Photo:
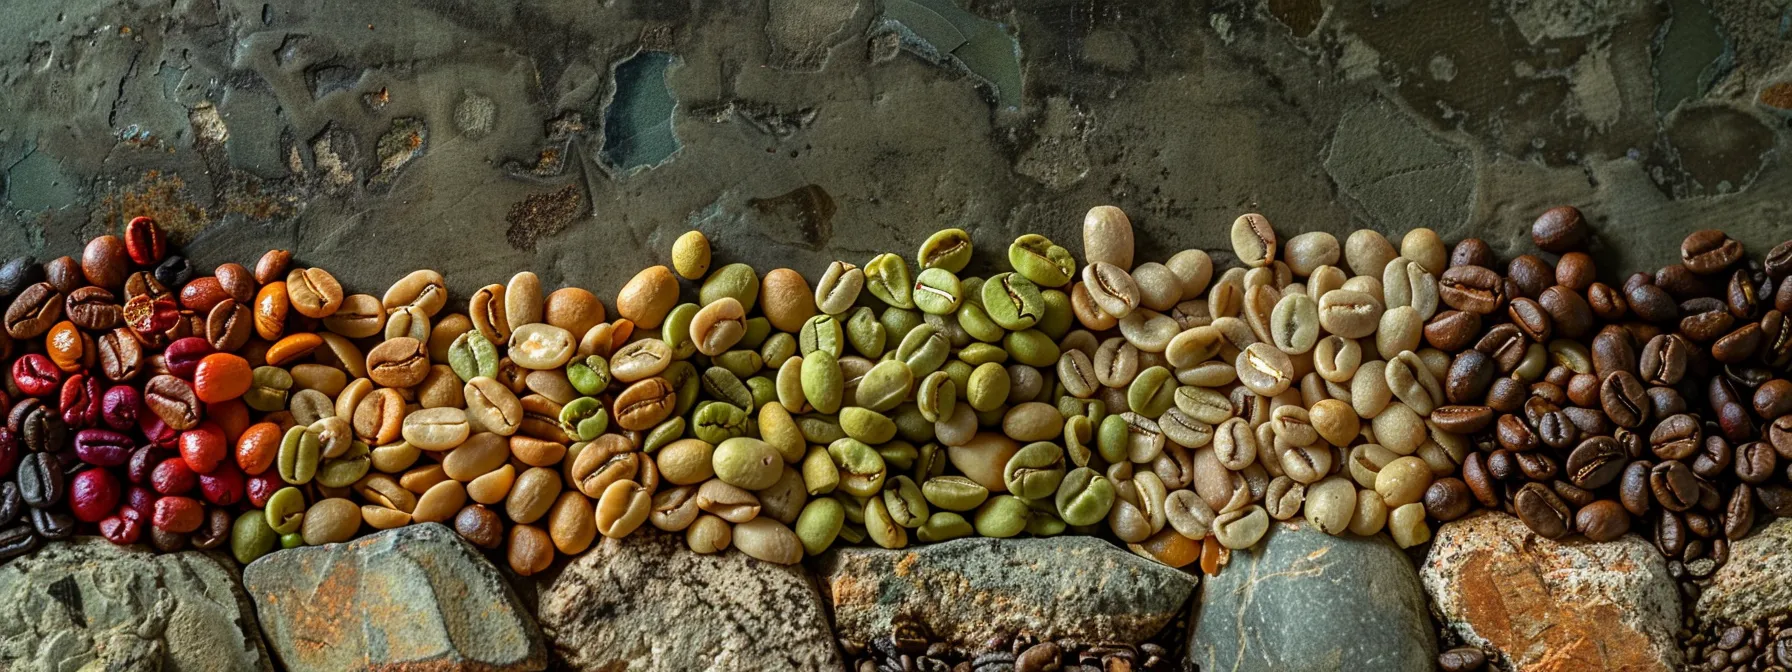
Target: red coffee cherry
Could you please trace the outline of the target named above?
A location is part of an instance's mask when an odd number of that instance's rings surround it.
[[[232,462],[226,461],[219,464],[217,469],[207,474],[200,475],[199,480],[201,495],[209,503],[222,506],[234,505],[244,498],[246,490],[245,474]]]
[[[146,518],[153,513],[155,501],[161,497],[147,488],[136,486],[130,486],[127,490],[122,503],[121,509],[128,509],[136,511],[139,515]]]
[[[160,263],[166,255],[166,236],[154,219],[146,216],[139,216],[129,221],[126,226],[124,238],[129,256],[137,266],[150,267]]]
[[[248,504],[256,509],[264,507],[273,494],[286,485],[276,471],[268,471],[264,473],[248,477],[245,488]]]
[[[62,379],[62,371],[46,356],[39,353],[29,353],[14,361],[12,368],[12,375],[20,391],[28,396],[37,397],[47,395],[56,391]]]
[[[152,524],[153,528],[166,532],[181,534],[189,533],[198,529],[205,522],[205,510],[203,504],[189,497],[179,496],[165,496],[156,501]]]
[[[208,420],[202,422],[194,428],[181,433],[179,441],[181,455],[188,467],[198,474],[209,474],[230,456],[224,433],[216,424]]]
[[[82,522],[96,523],[111,515],[117,508],[123,493],[121,483],[108,469],[89,469],[75,475],[70,481],[68,494],[70,506],[75,517]]]
[[[193,379],[201,360],[216,352],[206,339],[199,337],[188,337],[172,341],[163,353],[164,364],[170,374],[189,381]]]
[[[63,421],[72,429],[82,429],[94,426],[98,421],[101,408],[101,388],[98,379],[78,373],[67,378],[61,387],[60,400]]]
[[[99,528],[102,536],[112,543],[119,545],[129,545],[137,543],[141,539],[143,531],[142,521],[143,517],[137,510],[127,507],[121,509],[111,516],[99,522]]]
[[[157,465],[151,475],[151,486],[157,493],[165,495],[175,495],[190,492],[197,484],[197,475],[181,457],[167,458]]]

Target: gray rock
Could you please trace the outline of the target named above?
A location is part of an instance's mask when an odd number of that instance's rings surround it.
[[[1168,625],[1198,584],[1195,576],[1137,556],[1106,541],[1090,537],[1066,536],[1046,539],[965,539],[898,550],[856,547],[835,549],[819,558],[818,571],[841,638],[863,643],[891,634],[896,623],[921,625],[942,641],[974,650],[991,638],[1026,631],[1044,638],[1071,638],[1093,641],[1141,642]]]
[[[843,666],[827,623],[827,616],[812,580],[801,566],[781,566],[754,560],[734,549],[715,556],[690,553],[681,536],[644,528],[623,539],[606,539],[572,562],[542,592],[539,614],[543,630],[564,669],[587,671],[688,672],[743,670],[839,670]]]
[[[1441,622],[1465,642],[1490,652],[1519,672],[1564,672],[1593,669],[1642,671],[1679,669],[1682,655],[1676,641],[1680,612],[1679,594],[1661,555],[1644,539],[1632,533],[1612,542],[1594,543],[1579,539],[1554,541],[1537,536],[1514,517],[1500,513],[1486,513],[1441,525],[1420,574]]]
[[[250,564],[244,571],[245,584],[256,603],[270,646],[287,670],[435,669],[544,670],[548,660],[538,629],[499,572],[472,547],[445,526],[431,523],[381,532],[349,542],[275,552]]]
[[[1700,620],[1710,623],[1735,624],[1751,624],[1772,615],[1784,612],[1792,602],[1792,519],[1781,518],[1774,521],[1747,538],[1732,544],[1729,562],[1717,570],[1695,604],[1695,614]]]
[[[236,563],[225,556],[191,551],[168,554],[117,546],[101,538],[82,538],[66,543],[59,542],[0,567],[0,670],[31,672],[61,670],[159,670],[175,672],[273,669],[257,629],[251,605],[240,587]]]
[[[1201,596],[1189,646],[1189,656],[1204,672],[1279,671],[1340,671],[1363,670],[1428,672],[1436,667],[1436,639],[1418,579],[1407,556],[1382,534],[1374,537],[1333,536],[1299,525],[1277,524],[1259,548],[1233,553],[1230,564],[1209,580]]]

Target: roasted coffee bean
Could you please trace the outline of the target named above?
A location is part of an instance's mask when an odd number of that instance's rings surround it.
[[[1516,370],[1524,358],[1529,343],[1518,328],[1510,324],[1503,324],[1492,327],[1476,344],[1474,348],[1492,359],[1497,366],[1500,373],[1507,374]]]
[[[1582,339],[1592,330],[1594,324],[1592,310],[1581,295],[1570,289],[1556,284],[1544,290],[1537,299],[1538,304],[1549,314],[1556,333],[1560,336],[1571,339]]]
[[[1438,660],[1439,668],[1447,672],[1475,672],[1481,670],[1486,664],[1487,660],[1486,656],[1481,650],[1470,647],[1459,647],[1440,654]]]
[[[1683,264],[1673,264],[1657,269],[1654,278],[1654,284],[1664,290],[1679,303],[1693,298],[1712,295],[1712,291],[1704,279]]]
[[[1734,469],[1736,477],[1745,483],[1756,485],[1764,484],[1772,477],[1778,466],[1778,456],[1772,447],[1766,443],[1757,441],[1743,444],[1735,448]]]
[[[203,410],[196,395],[187,382],[170,375],[159,375],[149,380],[145,387],[144,397],[145,405],[169,427],[178,431],[190,429],[198,424]]]
[[[1505,300],[1503,279],[1491,270],[1475,266],[1464,266],[1447,269],[1439,279],[1439,298],[1452,308],[1482,315],[1487,315],[1498,309]]]
[[[1691,535],[1682,516],[1673,511],[1664,509],[1657,513],[1655,528],[1655,544],[1665,557],[1678,558],[1684,554]]]
[[[1500,503],[1498,479],[1494,478],[1487,468],[1487,459],[1484,453],[1475,452],[1468,455],[1463,462],[1462,477],[1477,501],[1486,508],[1498,508]]]
[[[1507,308],[1507,314],[1512,323],[1531,340],[1539,342],[1547,342],[1552,334],[1552,324],[1550,316],[1535,299],[1523,297],[1512,299]]]
[[[47,508],[61,503],[66,495],[66,482],[62,465],[54,453],[36,452],[25,456],[20,462],[15,476],[22,500],[29,506],[36,509]]]
[[[1730,495],[1723,512],[1723,525],[1724,537],[1731,541],[1738,541],[1745,537],[1754,526],[1755,497],[1753,487],[1745,482],[1737,485]]]
[[[1452,477],[1446,477],[1434,481],[1425,491],[1423,502],[1426,513],[1432,518],[1445,522],[1457,519],[1468,513],[1471,508],[1473,496],[1469,487],[1463,480]]]
[[[1600,330],[1594,338],[1590,348],[1595,373],[1601,380],[1609,373],[1621,370],[1635,374],[1638,370],[1639,358],[1635,341],[1630,331],[1616,325],[1612,325]]]
[[[1450,267],[1463,266],[1475,266],[1490,267],[1495,261],[1494,254],[1490,245],[1480,238],[1468,238],[1460,241],[1452,248],[1449,264]]]
[[[1631,524],[1629,513],[1616,501],[1607,499],[1595,501],[1582,507],[1575,514],[1575,529],[1592,541],[1599,542],[1616,540],[1630,530]]]
[[[1731,314],[1741,320],[1753,320],[1758,316],[1761,308],[1760,290],[1750,277],[1747,269],[1737,269],[1731,275],[1725,290],[1725,302]]]
[[[8,335],[15,339],[31,339],[42,335],[59,320],[63,309],[64,295],[47,282],[39,282],[23,289],[7,308],[4,317],[4,325]]]
[[[1619,500],[1632,515],[1644,516],[1651,508],[1652,497],[1649,482],[1652,465],[1646,461],[1639,460],[1631,462],[1625,466],[1619,481]]]
[[[1566,462],[1566,475],[1575,486],[1590,489],[1599,489],[1612,482],[1620,476],[1626,468],[1627,460],[1623,447],[1612,437],[1596,436],[1582,441],[1569,455]]]
[[[1681,245],[1681,259],[1688,269],[1696,273],[1710,274],[1719,272],[1740,260],[1744,254],[1743,245],[1720,230],[1701,230],[1687,236]]]
[[[1649,478],[1650,488],[1656,502],[1669,511],[1677,512],[1686,511],[1698,503],[1699,489],[1697,477],[1689,467],[1678,461],[1666,461],[1653,466]]]
[[[1457,434],[1472,434],[1483,430],[1493,423],[1495,416],[1494,410],[1486,406],[1468,405],[1449,405],[1435,408],[1428,419],[1440,429]]]
[[[1763,362],[1770,366],[1783,368],[1792,363],[1792,320],[1788,320],[1783,312],[1769,309],[1758,323],[1762,333],[1762,344],[1758,354]]]
[[[1753,322],[1745,323],[1715,341],[1711,346],[1711,353],[1714,359],[1724,364],[1734,364],[1743,362],[1754,356],[1765,340],[1758,324]]]
[[[1600,282],[1594,282],[1587,289],[1587,300],[1590,308],[1598,319],[1609,322],[1622,319],[1628,312],[1628,303],[1620,291]]]
[[[1446,398],[1450,404],[1469,404],[1484,398],[1496,375],[1496,365],[1488,355],[1478,350],[1465,350],[1456,355],[1444,380],[1444,390]]]
[[[1683,378],[1689,365],[1690,347],[1680,336],[1673,334],[1662,334],[1651,338],[1644,347],[1640,356],[1640,374],[1644,382],[1654,385],[1676,385]]]
[[[1695,474],[1708,479],[1715,478],[1729,471],[1734,460],[1734,450],[1731,443],[1721,436],[1710,436],[1705,439],[1690,466]]]
[[[1562,410],[1555,410],[1543,414],[1538,420],[1535,432],[1539,440],[1545,445],[1559,450],[1566,449],[1575,444],[1581,437],[1580,428]]]
[[[1535,299],[1548,287],[1554,283],[1554,271],[1546,262],[1533,255],[1521,255],[1516,257],[1508,264],[1507,277],[1518,293],[1508,298],[1524,297]]]
[[[1499,417],[1495,424],[1495,434],[1500,446],[1508,451],[1519,452],[1531,451],[1536,449],[1539,443],[1535,434],[1518,415],[1507,414]]]
[[[49,406],[39,399],[27,398],[15,404],[8,415],[7,428],[21,446],[31,452],[54,452],[62,449],[66,435],[66,425]]]
[[[1584,247],[1591,235],[1590,229],[1578,209],[1571,206],[1557,206],[1546,211],[1533,222],[1531,229],[1532,240],[1537,247],[1545,251],[1560,254],[1580,249]]]
[[[1519,488],[1513,499],[1515,513],[1525,525],[1540,536],[1551,539],[1557,539],[1567,535],[1572,528],[1574,520],[1572,510],[1557,494],[1541,483],[1529,483]]]
[[[1657,324],[1671,323],[1679,319],[1678,307],[1672,296],[1662,289],[1652,284],[1640,284],[1626,291],[1625,297],[1632,312],[1645,321]]]
[[[1486,398],[1486,404],[1498,412],[1507,413],[1518,411],[1526,398],[1528,393],[1523,383],[1511,377],[1502,377],[1495,379],[1489,388]]]
[[[1515,453],[1514,458],[1521,473],[1527,478],[1533,481],[1548,481],[1553,479],[1557,476],[1559,467],[1555,458],[1538,451]]]
[[[1685,460],[1690,458],[1701,449],[1705,439],[1700,422],[1695,416],[1683,414],[1666,417],[1650,432],[1649,439],[1651,450],[1656,457],[1665,460]]]
[[[1481,323],[1481,316],[1475,313],[1456,310],[1447,310],[1438,313],[1426,323],[1423,332],[1425,342],[1445,352],[1457,352],[1471,347],[1479,334]]]
[[[1609,375],[1602,381],[1600,391],[1601,406],[1605,413],[1613,422],[1622,427],[1633,428],[1639,427],[1650,415],[1649,399],[1645,389],[1635,376],[1626,371],[1619,371]]]

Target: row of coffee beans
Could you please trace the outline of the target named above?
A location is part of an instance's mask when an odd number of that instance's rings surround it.
[[[970,275],[971,236],[955,228],[934,233],[915,253],[831,264],[817,277],[732,263],[711,270],[708,239],[693,231],[674,244],[671,264],[639,272],[610,305],[580,287],[547,291],[531,272],[480,289],[456,312],[439,272],[416,270],[380,294],[350,294],[323,268],[295,268],[284,250],[199,276],[148,218],[90,242],[80,259],[14,260],[0,268],[8,380],[0,455],[0,555],[18,554],[91,523],[116,543],[148,541],[161,548],[229,546],[244,563],[276,548],[344,541],[366,530],[441,521],[525,574],[646,525],[683,534],[690,548],[790,564],[842,541],[894,548],[967,536],[1098,534],[1163,563],[1216,571],[1231,550],[1255,546],[1275,520],[1301,519],[1330,534],[1387,532],[1403,547],[1426,542],[1432,525],[1483,507],[1507,509],[1544,537],[1615,538],[1641,521],[1682,571],[1709,572],[1761,509],[1781,514],[1792,502],[1779,462],[1792,447],[1792,384],[1778,377],[1791,359],[1792,246],[1783,245],[1759,265],[1719,231],[1688,237],[1680,264],[1612,286],[1596,281],[1588,225],[1573,208],[1552,209],[1533,224],[1533,240],[1556,261],[1525,254],[1499,269],[1487,244],[1473,238],[1450,246],[1424,228],[1392,241],[1373,231],[1281,237],[1261,215],[1239,216],[1229,232],[1238,267],[1222,269],[1201,249],[1135,265],[1132,226],[1121,210],[1103,205],[1085,215],[1081,256],[1038,234],[1021,235],[1006,250],[1008,271]]]

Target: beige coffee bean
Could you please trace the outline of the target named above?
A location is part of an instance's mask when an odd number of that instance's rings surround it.
[[[1111,388],[1124,388],[1129,386],[1141,368],[1139,364],[1140,353],[1137,347],[1121,338],[1109,338],[1101,343],[1094,356],[1092,362],[1098,382],[1102,385]]]
[[[1356,509],[1348,528],[1351,533],[1361,536],[1371,536],[1381,531],[1386,525],[1389,509],[1378,494],[1373,490],[1358,490],[1356,497]]]
[[[1207,504],[1212,509],[1216,511],[1222,510],[1231,498],[1232,494],[1234,472],[1230,471],[1221,463],[1216,448],[1195,449],[1192,459],[1194,470],[1191,480],[1191,487]],[[1218,432],[1216,427],[1216,442]]]
[[[1244,320],[1234,317],[1224,317],[1214,320],[1210,326],[1221,336],[1221,349],[1220,358],[1225,359],[1235,359],[1237,355],[1250,345],[1261,341],[1257,339],[1253,331]]]
[[[677,398],[676,388],[663,377],[652,377],[637,382],[624,389],[616,398],[613,404],[613,418],[620,429],[632,431],[642,431],[650,429],[670,416],[675,409]]]
[[[450,366],[443,364],[431,365],[430,371],[416,389],[417,402],[424,408],[454,407],[459,408],[464,406],[463,384]],[[331,407],[333,413],[333,401]]]
[[[412,524],[412,519],[409,513],[374,505],[361,505],[361,518],[369,527],[380,530],[394,529]]]
[[[1344,245],[1344,257],[1351,273],[1360,276],[1380,277],[1387,263],[1398,255],[1392,244],[1380,233],[1369,229],[1359,229],[1348,236]]]
[[[518,475],[505,501],[506,511],[512,521],[525,524],[532,523],[544,516],[562,491],[562,483],[559,473],[551,469],[540,467],[531,467]]]
[[[794,524],[809,499],[805,483],[800,472],[787,465],[782,468],[781,476],[772,486],[759,490],[756,494],[761,504],[761,516],[770,518],[788,525]]]
[[[1445,401],[1440,383],[1416,353],[1408,350],[1389,360],[1384,370],[1384,375],[1389,390],[1394,396],[1420,416],[1429,415],[1433,409]]]
[[[409,414],[404,419],[401,432],[404,439],[421,450],[436,451],[448,450],[460,445],[468,438],[470,431],[465,412],[461,408],[439,407],[423,409]]]
[[[1387,265],[1382,275],[1382,291],[1386,306],[1390,309],[1400,306],[1413,307],[1421,320],[1429,320],[1435,313],[1440,299],[1437,278],[1417,262],[1401,257],[1393,260]]]
[[[1431,531],[1425,518],[1425,511],[1421,503],[1415,502],[1392,508],[1387,520],[1387,528],[1395,543],[1402,548],[1409,548],[1422,544],[1431,539]]]
[[[550,537],[559,553],[570,555],[582,553],[592,544],[598,534],[595,522],[593,506],[589,499],[579,492],[570,490],[562,493],[549,513],[547,526]]]
[[[444,278],[439,272],[427,269],[420,269],[412,272],[392,285],[383,296],[382,303],[385,309],[389,311],[407,306],[414,306],[422,308],[427,316],[433,317],[446,303],[448,296]]]
[[[1287,390],[1295,380],[1293,364],[1287,354],[1265,343],[1254,343],[1243,350],[1234,362],[1240,382],[1252,391],[1262,396],[1273,396]]]
[[[1026,402],[1015,405],[1004,414],[1002,424],[1004,434],[1017,441],[1024,443],[1052,440],[1059,437],[1063,430],[1064,419],[1055,406],[1039,402]]]
[[[1395,402],[1387,405],[1385,409],[1371,420],[1371,428],[1379,444],[1399,455],[1411,455],[1426,438],[1426,429],[1423,420],[1415,410],[1400,402]]]
[[[697,350],[705,355],[714,356],[726,351],[740,341],[746,331],[746,313],[741,303],[731,297],[723,297],[701,308],[692,319],[690,325],[690,339],[695,342]]]
[[[536,322],[528,324],[515,325],[508,343],[509,358],[521,368],[537,370],[548,370],[560,367],[569,362],[577,349],[577,341],[570,331],[544,323]]]
[[[1230,361],[1215,361],[1202,362],[1190,368],[1176,370],[1176,379],[1184,386],[1193,386],[1209,388],[1217,388],[1229,385],[1237,380],[1236,370]]]
[[[1126,316],[1139,306],[1140,298],[1138,287],[1129,272],[1115,265],[1102,262],[1097,262],[1084,266],[1082,273],[1082,286],[1096,306],[1105,314],[1118,319]]]
[[[632,383],[664,373],[676,357],[671,347],[663,340],[654,338],[644,338],[624,345],[609,357],[610,374],[614,380],[624,383]]]
[[[1161,312],[1171,310],[1183,297],[1183,282],[1166,266],[1156,262],[1146,262],[1132,269],[1131,273],[1140,295],[1140,306]]]
[[[1376,479],[1375,490],[1389,507],[1396,508],[1408,503],[1419,502],[1432,481],[1433,477],[1430,467],[1421,459],[1411,456],[1404,456],[1391,461],[1379,471]]]
[[[598,499],[594,513],[594,521],[598,532],[608,538],[622,538],[633,532],[646,522],[652,510],[652,491],[632,481],[623,480],[609,484]]]
[[[1361,338],[1371,335],[1379,324],[1383,307],[1373,296],[1363,292],[1340,288],[1326,293],[1318,302],[1318,314],[1321,326],[1329,333],[1349,338]]]
[[[675,485],[689,485],[701,483],[714,476],[712,460],[715,446],[699,439],[689,438],[675,441],[660,449],[655,458],[662,478]]]
[[[733,545],[748,556],[762,561],[786,565],[795,564],[803,558],[803,547],[797,535],[784,524],[772,519],[763,517],[735,525],[733,532]]]
[[[841,315],[852,308],[863,289],[865,282],[865,275],[862,269],[852,264],[841,261],[835,261],[830,263],[817,284],[813,300],[820,312],[831,315]]]
[[[1305,446],[1292,446],[1281,452],[1279,462],[1284,474],[1297,481],[1308,484],[1316,482],[1330,473],[1334,460],[1334,451],[1329,445],[1316,444]]]
[[[1084,258],[1090,264],[1098,262],[1109,264],[1124,270],[1132,268],[1134,253],[1134,234],[1130,220],[1120,208],[1109,205],[1101,205],[1090,209],[1084,216],[1082,234]]]
[[[467,497],[480,504],[495,505],[506,500],[514,487],[517,475],[517,468],[511,464],[504,464],[498,468],[467,481],[465,487]]]
[[[1308,352],[1316,346],[1320,335],[1320,326],[1317,302],[1303,294],[1289,294],[1282,297],[1276,304],[1270,317],[1269,326],[1271,340],[1277,348],[1289,354],[1300,354]]]
[[[1079,350],[1064,350],[1060,355],[1056,370],[1059,380],[1070,395],[1082,399],[1090,398],[1097,391],[1100,381],[1092,361],[1088,355]]]
[[[1117,319],[1104,311],[1095,301],[1086,283],[1082,282],[1074,282],[1070,294],[1072,312],[1079,325],[1087,329],[1100,330],[1112,329],[1117,323]]]
[[[524,271],[513,275],[505,287],[503,297],[507,319],[513,330],[524,325],[542,322],[544,304],[542,288],[538,277],[532,272]]]
[[[1215,427],[1212,454],[1225,469],[1236,471],[1244,469],[1257,461],[1259,449],[1258,441],[1247,422],[1241,418],[1232,418],[1221,423]]]
[[[1202,249],[1191,249],[1178,252],[1165,262],[1166,267],[1176,276],[1181,284],[1182,296],[1186,298],[1200,297],[1206,290],[1211,281],[1214,268],[1210,255]]]
[[[796,271],[786,268],[778,268],[767,272],[761,281],[759,306],[774,328],[784,332],[797,333],[806,321],[816,313],[816,301],[805,279]]]
[[[461,388],[466,405],[465,411],[471,430],[489,432],[502,436],[510,436],[517,432],[524,418],[524,412],[520,401],[508,387],[496,379],[480,376],[469,381]]]
[[[1118,325],[1124,339],[1144,353],[1162,353],[1166,351],[1171,340],[1181,332],[1181,327],[1173,318],[1148,308],[1141,307],[1119,320]]]
[[[1007,488],[1003,475],[1004,468],[1008,462],[1021,447],[1018,442],[1003,435],[992,432],[979,432],[961,445],[949,446],[948,458],[953,466],[961,473],[994,493],[1006,493]],[[968,405],[964,405],[965,411],[969,412]]]
[[[1383,313],[1380,320],[1380,325],[1375,334],[1377,349],[1383,358],[1390,360],[1403,351],[1415,350],[1419,348],[1423,333],[1424,321],[1420,318],[1417,310],[1409,306],[1395,306]]]
[[[1372,419],[1384,411],[1392,399],[1392,393],[1387,384],[1385,374],[1386,362],[1379,360],[1373,360],[1360,364],[1350,380],[1350,403],[1360,417]]]
[[[1274,477],[1268,485],[1261,505],[1272,519],[1279,521],[1288,521],[1299,515],[1306,498],[1306,486],[1284,475]]]
[[[1364,443],[1351,448],[1346,464],[1345,472],[1364,489],[1373,490],[1381,469],[1401,456],[1375,443]]]
[[[1215,519],[1213,525],[1213,533],[1219,543],[1229,549],[1238,550],[1252,547],[1268,532],[1270,518],[1261,506],[1252,505],[1244,508],[1219,514]]]
[[[1274,408],[1271,413],[1269,425],[1276,438],[1286,444],[1295,445],[1307,445],[1320,441],[1320,436],[1311,421],[1307,410],[1297,405],[1285,405]]]
[[[432,522],[445,522],[451,519],[466,502],[467,495],[465,487],[459,481],[449,480],[441,480],[423,489],[412,512],[413,520],[419,523]],[[407,484],[405,489],[417,492],[416,487]]]
[[[1237,217],[1230,228],[1230,239],[1233,251],[1241,263],[1253,268],[1262,267],[1275,260],[1277,253],[1277,237],[1269,221],[1260,214],[1248,213]]]
[[[685,529],[687,545],[692,552],[700,554],[711,554],[723,552],[732,544],[733,526],[726,521],[714,515],[704,514],[699,516]]]
[[[1171,408],[1158,420],[1158,424],[1165,438],[1176,445],[1187,448],[1199,448],[1209,445],[1215,437],[1215,426],[1196,419],[1178,408]]]
[[[1347,446],[1359,435],[1361,427],[1360,418],[1354,409],[1346,402],[1335,399],[1324,399],[1315,402],[1308,411],[1309,420],[1317,434],[1328,443],[1341,448]]]
[[[344,297],[342,304],[334,314],[323,320],[324,326],[332,332],[348,338],[366,338],[383,332],[386,315],[386,310],[377,297],[365,294],[356,294]]]
[[[1340,476],[1329,476],[1307,487],[1305,510],[1306,521],[1320,531],[1334,535],[1341,535],[1347,530],[1356,513],[1357,487],[1350,480]]]
[[[1441,275],[1447,266],[1448,256],[1447,246],[1436,232],[1428,228],[1415,228],[1407,232],[1402,238],[1400,248],[1401,256],[1419,263],[1428,272],[1435,276]]]
[[[1203,538],[1210,534],[1212,524],[1217,515],[1204,499],[1192,490],[1183,489],[1170,492],[1165,499],[1165,516],[1167,524],[1180,534],[1193,539]]]
[[[1297,276],[1306,277],[1319,267],[1338,264],[1341,254],[1341,247],[1335,236],[1326,232],[1314,231],[1296,235],[1289,239],[1285,245],[1283,256],[1292,273]]]
[[[653,329],[659,327],[667,314],[678,303],[679,289],[677,280],[671,270],[662,265],[646,268],[635,275],[620,291],[615,304],[619,315],[643,329]]]
[[[360,507],[348,499],[337,497],[324,499],[313,504],[305,511],[301,528],[301,534],[306,544],[310,546],[344,542],[352,538],[359,528],[363,520]]]
[[[966,403],[960,402],[955,404],[951,415],[934,423],[935,436],[942,444],[951,447],[966,446],[977,434],[978,424],[977,413]]]
[[[563,406],[582,396],[570,382],[563,369],[545,371],[529,371],[524,378],[526,388]]]
[[[1247,282],[1243,313],[1243,319],[1257,341],[1273,343],[1270,324],[1274,309],[1281,297],[1279,289],[1270,284],[1251,284]],[[1261,270],[1267,275],[1266,269],[1253,269],[1253,273]]]
[[[1234,268],[1226,270],[1209,290],[1207,300],[1210,316],[1215,319],[1238,316],[1242,310],[1246,288],[1244,284],[1245,270]]]
[[[431,332],[431,328],[428,316],[424,314],[420,308],[413,306],[407,306],[395,310],[388,316],[383,332],[384,337],[388,340],[401,337],[407,337],[423,341],[427,340]]]
[[[697,503],[699,508],[733,523],[742,523],[756,518],[760,514],[761,506],[756,496],[748,491],[713,478],[698,486]]]
[[[511,327],[505,307],[505,286],[492,283],[476,291],[469,300],[468,309],[474,328],[488,340],[494,343],[503,343],[508,341],[511,331]]]
[[[1189,368],[1218,356],[1223,341],[1218,330],[1209,325],[1183,330],[1171,339],[1164,352],[1166,359],[1171,366],[1178,369]],[[1064,376],[1060,370],[1060,380]]]
[[[652,497],[649,522],[657,528],[669,532],[683,531],[695,522],[703,512],[698,508],[696,498],[697,486],[682,486],[659,492]]]
[[[1234,411],[1230,401],[1226,396],[1207,388],[1192,386],[1178,387],[1175,393],[1175,401],[1177,408],[1196,420],[1215,425],[1224,422],[1229,418],[1233,417]]]

